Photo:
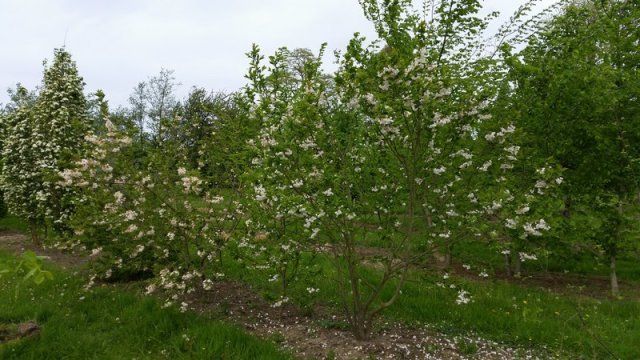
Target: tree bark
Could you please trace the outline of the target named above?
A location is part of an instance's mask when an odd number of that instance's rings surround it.
[[[613,296],[619,296],[619,286],[617,278],[616,269],[616,258],[615,254],[612,254],[610,258],[610,276],[611,288],[611,292]]]
[[[29,227],[32,241],[34,245],[40,246],[41,244],[38,234],[38,231],[37,224],[35,221],[31,220],[30,222],[29,220]]]
[[[444,261],[444,265],[445,269],[449,269],[451,266],[452,260],[451,247],[452,247],[450,242],[448,242],[445,247]]]
[[[518,277],[517,278],[521,277],[521,269],[522,261],[521,261],[519,253],[514,253],[513,255],[514,273],[514,277]]]
[[[512,276],[511,265],[511,259],[510,254],[504,254],[504,259],[505,271],[508,277],[510,277]]]

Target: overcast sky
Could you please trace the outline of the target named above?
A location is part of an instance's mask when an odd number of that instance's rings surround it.
[[[42,60],[52,57],[53,49],[65,44],[77,63],[88,92],[102,88],[113,106],[124,105],[135,84],[157,73],[163,67],[175,70],[176,77],[182,84],[177,91],[182,98],[194,84],[213,90],[235,90],[244,84],[244,75],[248,65],[245,54],[255,42],[268,54],[281,46],[309,48],[316,51],[323,42],[328,42],[328,63],[333,61],[332,50],[344,48],[355,31],[373,38],[373,28],[364,17],[356,0],[96,0],[0,0],[0,43],[2,47],[0,62],[0,103],[7,101],[5,89],[19,82],[31,89],[38,85],[42,76]],[[500,10],[506,20],[522,0],[485,0],[485,10]]]

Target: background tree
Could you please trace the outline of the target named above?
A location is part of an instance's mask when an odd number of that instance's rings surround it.
[[[109,104],[107,100],[106,101],[106,96],[102,89],[98,89],[95,93],[91,94],[88,103],[88,107],[89,117],[92,124],[91,129],[96,134],[102,134],[106,131],[105,124],[110,115],[109,110]]]
[[[7,208],[13,215],[21,217],[29,223],[32,239],[35,243],[39,243],[38,226],[44,224],[45,218],[38,196],[44,189],[44,183],[42,175],[38,168],[39,154],[35,140],[35,129],[34,108],[36,100],[35,94],[18,84],[15,91],[10,92],[11,101],[5,108],[5,112],[1,118],[0,131],[2,142],[2,171],[0,177],[0,185]]]
[[[143,143],[145,139],[145,132],[147,112],[147,105],[146,82],[139,82],[128,99],[129,105],[128,117],[131,119],[132,123],[136,125],[138,130],[138,142]]]
[[[606,255],[610,264],[611,290],[614,295],[619,294],[616,272],[616,258],[623,249],[638,246],[636,221],[629,218],[637,207],[637,197],[640,175],[640,105],[638,101],[640,94],[640,54],[638,47],[640,32],[637,20],[640,16],[640,4],[632,1],[586,1],[568,5],[560,15],[544,23],[530,39],[525,49],[512,55],[507,51],[513,95],[509,100],[518,126],[528,134],[524,146],[540,158],[554,158],[566,171],[566,181],[563,187],[565,201],[566,235],[577,241],[591,238]]]

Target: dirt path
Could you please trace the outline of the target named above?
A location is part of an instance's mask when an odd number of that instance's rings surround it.
[[[333,316],[322,309],[315,309],[312,315],[303,312],[298,308],[289,304],[275,307],[260,296],[246,284],[229,281],[217,282],[211,291],[201,290],[184,299],[196,312],[211,314],[224,321],[234,323],[256,336],[274,341],[300,358],[307,359],[479,359],[535,359],[539,357],[530,352],[511,348],[476,337],[464,336],[453,337],[440,334],[427,328],[411,328],[397,324],[381,324],[381,330],[368,341],[358,341],[340,325],[345,323],[337,316]],[[0,232],[0,248],[18,255],[29,249],[39,255],[47,257],[48,261],[68,270],[81,268],[88,260],[87,256],[69,254],[53,249],[47,249],[34,246],[25,235],[15,232]]]
[[[26,251],[32,251],[38,255],[44,257],[49,261],[66,270],[82,267],[88,260],[86,256],[78,254],[67,253],[53,248],[46,248],[39,246],[35,246],[32,242],[30,238],[19,232],[11,231],[2,231],[0,234],[0,248],[16,255],[20,255]]]

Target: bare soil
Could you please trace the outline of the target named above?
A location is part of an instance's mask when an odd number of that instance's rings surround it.
[[[27,251],[31,251],[62,268],[67,270],[81,267],[83,265],[88,262],[88,258],[86,255],[69,253],[52,248],[35,245],[30,238],[19,232],[11,231],[2,231],[0,234],[0,248],[10,252],[16,255],[19,255]]]

